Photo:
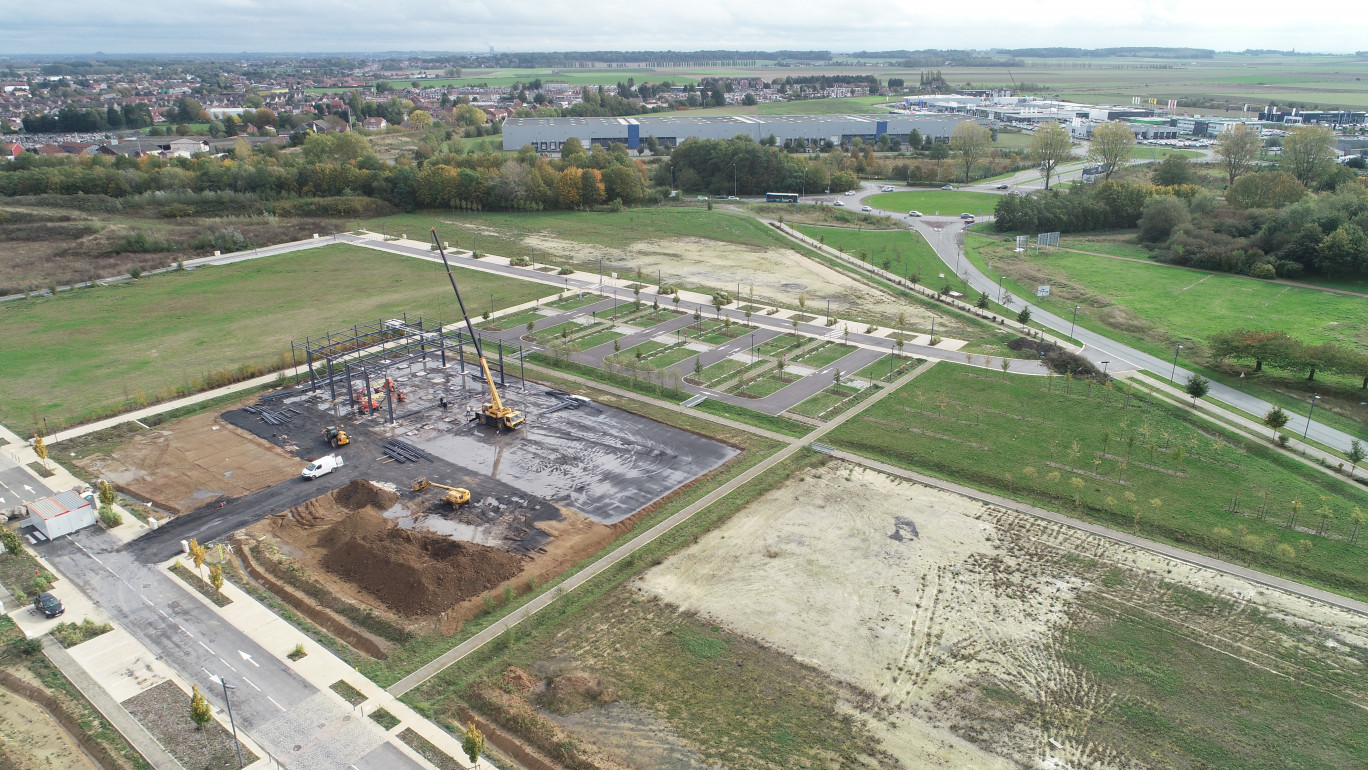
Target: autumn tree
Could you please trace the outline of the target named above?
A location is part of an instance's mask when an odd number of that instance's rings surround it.
[[[197,570],[202,572],[203,565],[207,556],[207,549],[195,539],[190,539],[188,543],[189,554]]]
[[[1103,168],[1104,181],[1109,180],[1114,173],[1131,159],[1135,146],[1135,137],[1129,125],[1121,121],[1110,121],[1099,126],[1094,130],[1088,152],[1089,161]]]
[[[212,710],[210,704],[204,696],[198,689],[197,685],[192,685],[192,696],[190,712],[190,718],[195,724],[197,730],[202,730],[212,719]]]
[[[974,121],[963,121],[957,125],[952,134],[950,141],[950,150],[957,154],[960,162],[964,165],[964,181],[966,185],[970,180],[970,175],[973,168],[980,160],[986,157],[991,147],[991,132]]]
[[[1263,144],[1258,131],[1241,123],[1221,133],[1215,144],[1215,153],[1218,159],[1218,164],[1228,177],[1228,186],[1234,184],[1236,179],[1254,168]]]
[[[1047,121],[1037,129],[1031,141],[1031,156],[1038,164],[1044,178],[1044,188],[1048,190],[1052,176],[1058,165],[1072,158],[1072,142],[1069,135],[1057,121]]]
[[[579,167],[571,166],[562,171],[556,179],[556,192],[562,207],[567,208],[576,208],[582,203],[583,184],[582,180],[583,172]]]
[[[1283,140],[1280,167],[1291,173],[1296,179],[1304,184],[1309,184],[1327,170],[1334,161],[1335,153],[1335,137],[1330,127],[1318,125],[1292,126]]]
[[[1301,200],[1307,193],[1306,187],[1291,174],[1279,171],[1267,171],[1246,174],[1237,179],[1226,191],[1225,198],[1231,206],[1243,210],[1263,208],[1275,209],[1283,207]]]
[[[409,114],[408,119],[415,127],[421,130],[426,130],[432,124],[433,119],[430,113],[425,110],[415,110]]]
[[[224,582],[224,578],[221,565],[216,564],[211,566],[209,573],[209,581],[216,591],[221,593]]]
[[[485,742],[485,738],[482,732],[470,721],[462,742],[462,749],[472,763],[477,762],[484,750]]]

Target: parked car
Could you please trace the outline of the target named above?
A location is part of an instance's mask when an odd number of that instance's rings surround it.
[[[47,618],[54,618],[62,615],[66,611],[63,603],[52,594],[47,592],[42,592],[34,600],[33,605],[36,611],[40,613]]]
[[[976,220],[974,216],[969,214],[961,214],[961,218],[965,224],[974,224]]]
[[[943,190],[952,190],[954,189],[952,185],[945,185],[940,188]]]
[[[739,201],[740,199],[736,196],[727,196],[726,200],[733,201]]]
[[[344,461],[341,456],[333,454],[318,458],[307,466],[302,472],[302,477],[306,479],[314,479],[332,472],[336,470],[344,465]]]
[[[865,212],[871,212],[872,210],[871,206],[866,205],[862,207],[862,211]]]
[[[1005,184],[998,184],[994,189],[1001,190],[1008,190],[1011,185],[1003,183]]]
[[[714,196],[716,200],[727,200],[728,196],[724,195],[718,195]]]
[[[845,203],[844,202],[840,200],[836,200],[833,205],[839,207],[844,207]]]
[[[881,188],[881,192],[892,192],[895,190],[894,186],[889,185]]]
[[[697,196],[696,200],[701,201],[705,201],[709,198],[705,195],[699,195],[701,196]]]
[[[923,214],[916,210],[912,210],[908,212],[908,216],[911,217],[918,218],[923,216]]]

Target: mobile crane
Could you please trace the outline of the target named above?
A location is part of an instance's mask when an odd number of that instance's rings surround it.
[[[477,413],[476,417],[482,424],[512,430],[526,421],[521,412],[505,405],[500,397],[481,347],[479,338],[475,333],[436,229],[432,227],[431,235],[443,262],[449,279],[458,302],[462,316],[475,347],[484,378],[489,390],[489,399]]]
[[[472,497],[468,489],[445,485],[428,481],[425,477],[420,477],[411,484],[411,489],[416,492],[425,490],[429,487],[436,487],[448,491],[443,500],[455,507],[468,503]]]

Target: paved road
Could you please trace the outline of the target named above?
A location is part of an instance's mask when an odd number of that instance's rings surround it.
[[[269,752],[295,767],[355,767],[359,769],[420,768],[389,743],[386,733],[371,720],[357,717],[352,711],[293,672],[271,652],[203,605],[172,574],[139,560],[102,529],[93,527],[39,547],[40,552],[67,578],[125,629],[222,708],[222,680],[236,688],[231,697],[235,723]]]
[[[960,275],[976,290],[988,292],[991,296],[1014,309],[1030,306],[1032,320],[1063,335],[1070,335],[1084,345],[1082,354],[1101,367],[1103,361],[1108,361],[1108,371],[1143,369],[1165,376],[1172,374],[1175,383],[1183,384],[1194,374],[1180,365],[1175,368],[1173,359],[1164,360],[1072,323],[1009,292],[999,292],[998,279],[987,276],[969,260],[959,257],[964,225],[959,219],[924,217],[909,220],[910,226],[923,234],[946,266]],[[1307,418],[1299,415],[1290,415],[1288,430],[1294,433],[1306,432],[1308,438],[1346,452],[1354,437],[1316,421],[1307,426]],[[1272,408],[1272,404],[1249,394],[1213,381],[1210,387],[1210,396],[1216,400],[1254,415],[1263,415]],[[897,216],[897,212],[877,211],[881,214]],[[1180,351],[1178,364],[1182,364]]]

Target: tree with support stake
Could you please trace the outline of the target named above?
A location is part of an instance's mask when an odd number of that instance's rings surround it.
[[[198,689],[197,685],[192,685],[192,696],[190,712],[191,719],[195,724],[197,730],[202,730],[212,719],[212,710],[210,704],[204,696]]]
[[[468,727],[462,742],[462,749],[472,763],[477,762],[484,750],[485,742],[485,738],[482,732],[476,727],[473,722],[468,722]]]

